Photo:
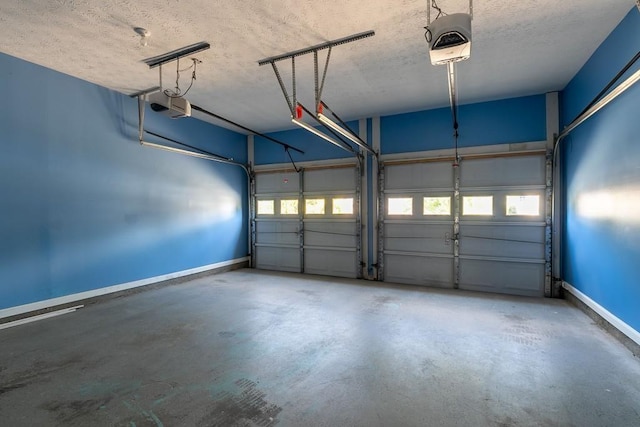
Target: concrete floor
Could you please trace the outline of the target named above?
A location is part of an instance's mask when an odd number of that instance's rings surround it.
[[[0,331],[0,425],[13,426],[176,426],[556,426],[640,426],[640,360],[578,310],[561,300],[535,299],[439,290],[291,274],[238,270],[93,304],[72,314]]]

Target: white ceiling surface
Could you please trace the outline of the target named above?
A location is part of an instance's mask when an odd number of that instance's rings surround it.
[[[151,70],[140,60],[201,41],[210,42],[211,49],[194,55],[204,62],[198,66],[197,79],[187,97],[192,103],[260,131],[270,131],[291,128],[290,114],[271,67],[257,65],[258,60],[372,29],[376,36],[333,48],[323,98],[344,120],[448,106],[446,67],[430,65],[423,27],[427,24],[426,0],[255,0],[251,1],[193,0],[0,0],[0,51],[127,94],[158,84],[158,69]],[[475,0],[474,5],[472,50],[471,59],[458,65],[457,83],[460,104],[561,90],[633,6],[634,0]],[[298,98],[311,109],[313,104],[313,54],[297,58]],[[446,13],[467,12],[467,0],[439,0],[438,4]],[[171,88],[175,79],[175,63],[163,67],[164,86]],[[147,46],[142,46],[133,27],[145,27],[151,34]],[[291,95],[290,61],[278,62]],[[190,73],[182,73],[181,88],[188,86]],[[320,51],[321,61],[327,53]]]

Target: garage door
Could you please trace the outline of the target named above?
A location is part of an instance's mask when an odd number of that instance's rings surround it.
[[[381,177],[383,221],[381,227],[382,274],[385,281],[533,296],[545,295],[548,269],[549,195],[546,176],[548,168],[545,153],[514,154],[464,158],[456,168],[451,161],[425,161],[418,163],[385,164]]]
[[[357,166],[350,165],[289,172],[264,172],[256,174],[254,203],[256,211],[254,240],[255,267],[263,269],[300,272],[354,278],[360,276],[361,266],[360,174]]]
[[[383,249],[384,281],[425,285],[450,288],[454,287],[454,252],[452,239],[454,222],[452,204],[454,188],[454,182],[451,162],[435,161],[415,163],[390,165],[384,165],[384,182],[383,211],[385,215],[383,226]]]
[[[300,189],[301,177],[299,173],[293,171],[287,172],[257,173],[255,179],[254,212],[255,216],[253,231],[253,244],[254,266],[258,268],[272,270],[298,272],[302,271],[302,254],[300,242],[300,232],[303,226],[299,210],[301,199],[301,193]]]

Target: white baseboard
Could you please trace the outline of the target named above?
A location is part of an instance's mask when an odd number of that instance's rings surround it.
[[[640,332],[636,330],[617,317],[599,304],[583,293],[568,283],[563,281],[563,288],[569,292],[599,315],[633,341],[639,345],[640,345]]]
[[[0,309],[0,319],[70,303],[77,301],[140,287],[168,280],[199,273],[240,263],[248,261],[249,257],[245,257],[239,258],[203,266],[190,269],[121,284],[78,293],[22,305],[3,309]]]

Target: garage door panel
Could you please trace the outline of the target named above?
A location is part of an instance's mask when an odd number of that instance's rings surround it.
[[[256,246],[256,267],[262,269],[283,271],[300,272],[300,253],[299,248],[289,248],[262,246]]]
[[[344,251],[309,248],[305,246],[305,273],[353,278],[356,274],[356,254],[355,250]]]
[[[452,229],[452,224],[422,224],[400,223],[393,223],[389,224],[385,224],[385,250],[402,250],[412,252],[423,252],[432,253],[453,254],[453,249],[451,241]]]
[[[357,174],[353,166],[305,171],[304,180],[304,192],[305,198],[325,198],[325,213],[321,215],[306,215],[304,222],[304,269],[306,273],[327,275],[352,278],[357,276],[358,272],[356,246],[357,248],[356,210],[351,214],[339,214],[334,211],[333,199],[338,198],[356,198]]]
[[[356,174],[353,168],[340,168],[316,170],[305,171],[304,182],[304,192],[326,192],[331,193],[343,191],[353,192],[356,186]]]
[[[382,246],[383,263],[382,276],[385,280],[417,284],[442,285],[501,293],[539,296],[544,294],[546,243],[546,157],[543,152],[521,154],[503,153],[483,157],[463,158],[455,170],[450,161],[431,160],[385,165],[383,178],[385,203]],[[446,214],[446,201],[433,198],[450,196],[451,211],[448,217],[439,217],[440,212]],[[391,197],[396,197],[393,216],[388,213]],[[401,198],[412,199],[412,210]],[[459,174],[459,185],[455,186],[455,174]],[[455,187],[459,190],[459,199],[455,197]]]
[[[474,196],[492,196],[493,200],[493,211],[490,217],[479,215],[466,215],[463,206],[462,211],[462,222],[479,222],[506,223],[504,224],[513,223],[515,224],[524,222],[532,224],[537,223],[543,226],[545,209],[544,210],[545,196],[544,185],[532,185],[525,187],[514,187],[510,189],[490,189],[484,188],[480,191],[461,190],[460,193],[462,206],[464,202],[465,197]],[[508,210],[507,201],[507,196],[516,196],[537,197],[538,207],[537,215],[532,214],[526,215],[517,215],[513,213],[509,214]]]
[[[292,172],[287,173],[261,173],[257,175],[256,184],[256,193],[299,193],[299,177],[298,173]]]
[[[327,246],[343,248],[355,248],[356,244],[355,223],[319,223],[305,223],[305,230],[304,237],[305,245],[318,246]]]
[[[293,172],[257,172],[256,177],[256,186],[255,198],[258,202],[263,201],[262,206],[258,203],[256,212],[254,241],[255,247],[255,265],[259,268],[287,271],[303,271],[308,273],[352,277],[356,277],[359,271],[357,246],[358,238],[357,220],[358,214],[356,169],[353,164],[317,169],[303,170],[300,174]],[[321,202],[306,203],[311,199],[320,199],[324,201],[324,210]],[[300,182],[304,182],[303,197],[300,201]],[[353,211],[349,207],[349,202],[342,200],[351,198]],[[304,213],[303,226],[299,223]],[[304,269],[299,264],[304,261]],[[300,235],[301,227],[305,232]]]
[[[452,188],[453,184],[453,176],[451,163],[445,162],[428,162],[405,165],[387,166],[385,169],[385,187],[387,190],[410,189]]]
[[[469,255],[501,257],[526,258],[536,260],[543,260],[545,255],[545,231],[543,227],[520,226],[497,226],[465,225],[460,227],[460,255]]]
[[[403,254],[385,254],[385,281],[408,284],[423,285],[444,288],[453,288],[453,257],[438,257],[414,256]]]
[[[546,160],[544,156],[536,155],[531,156],[503,157],[465,160],[461,163],[460,174],[460,187],[512,186],[523,185],[537,185],[545,182]]]
[[[460,289],[513,294],[528,296],[544,296],[544,264],[510,262],[466,259],[460,259]]]
[[[256,243],[261,244],[265,243],[274,244],[299,244],[299,238],[298,232],[299,228],[299,222],[294,220],[288,221],[256,221]]]

